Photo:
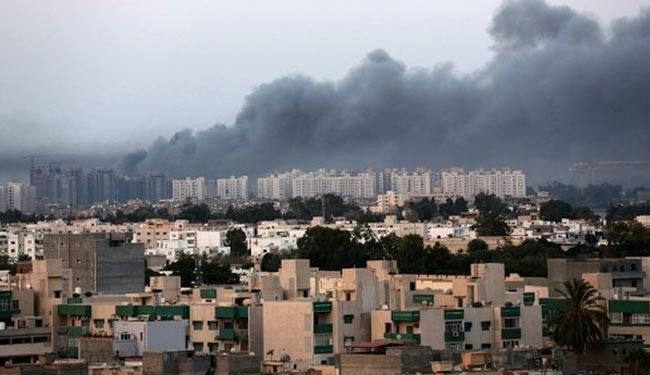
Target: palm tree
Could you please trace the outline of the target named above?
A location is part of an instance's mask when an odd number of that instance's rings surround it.
[[[590,283],[582,279],[574,279],[563,284],[565,290],[556,289],[563,297],[565,308],[555,312],[550,318],[549,324],[554,340],[557,344],[572,348],[579,355],[585,353],[588,345],[602,340],[607,331],[609,320],[605,306],[605,300]]]
[[[650,364],[650,354],[646,350],[642,348],[638,348],[630,351],[625,358],[625,362],[628,364],[630,373],[632,375],[644,375],[648,373],[648,368]]]

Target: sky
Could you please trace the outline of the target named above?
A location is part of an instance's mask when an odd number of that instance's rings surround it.
[[[402,1],[245,1],[65,1],[0,0],[0,152],[0,156],[12,155],[11,161],[0,163],[0,176],[20,176],[17,155],[93,153],[98,159],[149,147],[158,136],[170,137],[182,129],[202,130],[217,124],[233,126],[249,95],[262,85],[283,76],[304,75],[319,81],[339,81],[371,52],[380,49],[408,67],[432,68],[450,62],[455,75],[469,75],[482,69],[495,58],[494,37],[487,31],[502,2],[491,0],[461,2],[453,0]],[[649,1],[570,0],[566,1],[548,1],[548,5],[567,5],[605,25],[620,17],[636,15]]]

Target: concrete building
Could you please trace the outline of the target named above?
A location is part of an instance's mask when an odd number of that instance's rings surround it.
[[[419,168],[414,171],[408,171],[404,169],[399,170],[395,169],[387,171],[386,174],[390,180],[390,189],[396,194],[402,196],[429,196],[433,193],[432,186],[432,173],[430,170],[423,168]]]
[[[123,357],[142,357],[145,352],[155,352],[181,350],[186,349],[185,333],[186,325],[186,321],[168,320],[149,321],[147,320],[129,320],[127,321],[117,321],[113,323],[114,348],[115,352],[119,351],[119,355]]]
[[[475,170],[467,172],[460,168],[452,168],[441,172],[440,177],[440,181],[442,193],[446,196],[459,196],[469,200],[479,193],[494,194],[500,198],[511,197],[526,197],[526,176],[522,171],[509,169],[509,168],[486,170]]]
[[[206,199],[207,195],[207,189],[206,182],[204,177],[190,178],[188,177],[183,180],[172,180],[172,200],[178,202],[184,202],[188,200],[192,200],[201,201]]]
[[[257,178],[257,198],[270,199],[282,201],[286,201],[293,196],[293,177],[301,173],[298,169],[291,172],[281,173],[273,173],[261,178]]]
[[[63,267],[71,270],[70,288],[69,293],[78,288],[83,292],[102,293],[118,293],[141,292],[144,288],[144,249],[142,244],[129,243],[129,238],[124,234],[115,233],[107,234],[68,234],[46,235],[44,253],[46,259],[61,259]]]
[[[606,296],[621,298],[629,294],[644,294],[650,291],[650,281],[647,276],[650,269],[650,260],[646,258],[631,258],[591,259],[581,260],[573,259],[548,259],[548,288],[550,297],[561,297],[559,290],[563,289],[563,283],[568,280],[585,278],[591,281]]]
[[[229,178],[221,178],[214,180],[210,180],[208,186],[208,198],[217,198],[227,200],[246,200],[248,197],[248,176],[242,176],[238,177],[232,176]]]

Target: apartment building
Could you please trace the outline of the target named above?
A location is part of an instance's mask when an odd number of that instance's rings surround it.
[[[431,196],[433,191],[432,186],[433,174],[430,170],[423,168],[418,168],[414,171],[408,171],[404,169],[394,169],[386,171],[385,174],[389,177],[390,185],[390,189],[396,194],[402,196],[409,196],[413,197],[418,196]]]
[[[208,183],[208,198],[215,198],[227,200],[244,200],[248,198],[248,176],[242,176],[238,177],[232,176],[228,178],[221,178],[214,180],[210,180]]]
[[[521,171],[507,168],[487,170],[480,169],[467,172],[460,168],[452,168],[447,170],[442,171],[440,175],[440,184],[443,195],[448,196],[459,196],[469,200],[479,193],[493,194],[501,198],[512,197],[526,197],[526,175]]]
[[[130,243],[129,239],[125,234],[119,233],[100,234],[54,234],[45,236],[45,246],[44,251],[45,259],[60,259],[64,268],[70,269],[71,276],[68,293],[78,288],[85,293],[120,293],[139,292],[144,289],[144,248],[142,244]]]
[[[298,169],[291,172],[279,173],[273,173],[261,178],[257,178],[257,198],[285,201],[293,197],[293,178],[301,173]]]
[[[206,199],[207,195],[207,189],[205,177],[192,178],[188,177],[182,180],[178,179],[172,180],[172,200],[178,202],[184,202],[188,200],[202,201]]]

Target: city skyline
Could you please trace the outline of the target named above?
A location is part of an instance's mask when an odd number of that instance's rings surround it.
[[[84,96],[82,103],[88,103],[83,128],[75,124],[75,111],[60,119],[57,103],[32,106],[37,111],[48,107],[52,122],[30,119],[24,104],[26,92],[35,103],[53,88],[34,92],[27,72],[51,82],[55,77],[44,64],[39,71],[24,62],[32,60],[16,46],[54,42],[69,29],[52,33],[41,41],[35,39],[45,31],[57,30],[65,16],[57,13],[53,24],[44,23],[31,34],[21,33],[13,20],[3,23],[12,36],[3,44],[15,52],[5,63],[10,76],[0,76],[1,87],[21,89],[2,92],[0,120],[7,136],[2,148],[0,180],[24,176],[25,154],[69,154],[81,166],[109,166],[119,170],[160,171],[171,175],[256,174],[262,171],[295,167],[313,169],[323,166],[361,168],[387,166],[389,158],[404,167],[458,165],[474,168],[478,163],[507,164],[534,171],[541,181],[566,177],[570,162],[597,160],[643,160],[649,158],[643,146],[649,135],[641,124],[647,116],[643,82],[647,72],[637,60],[645,46],[645,34],[634,31],[648,21],[647,11],[638,11],[646,2],[627,2],[616,7],[590,2],[494,1],[477,6],[477,22],[468,27],[467,34],[445,21],[431,29],[442,13],[459,18],[465,11],[442,1],[428,16],[404,7],[395,20],[411,26],[403,35],[379,32],[375,24],[369,26],[378,38],[371,44],[356,44],[353,37],[335,70],[324,76],[319,69],[305,69],[292,57],[279,55],[272,63],[293,67],[288,71],[274,71],[261,78],[254,75],[242,80],[248,87],[230,91],[227,97],[246,98],[244,105],[205,105],[205,100],[225,97],[195,94],[196,106],[230,111],[228,116],[209,114],[210,121],[159,120],[154,110],[139,110],[133,121],[103,115],[91,122],[87,121],[94,100],[116,109],[106,95],[117,88],[104,81],[101,92]],[[459,44],[440,43],[433,59],[423,47],[419,54],[398,47],[395,40],[410,40],[414,46],[426,46],[446,33],[456,34]],[[65,50],[87,57],[97,52],[95,28],[85,23],[72,23],[69,30],[90,30],[88,41]],[[80,91],[70,74],[104,67],[98,62],[84,62],[66,67],[68,86],[61,86],[78,99]],[[171,22],[172,28],[185,27],[189,36],[196,32],[187,22],[195,13],[172,16],[163,4],[160,14],[151,15]],[[110,42],[97,56],[106,57],[114,48],[133,48],[123,44],[125,36],[108,27],[100,35]],[[28,2],[1,14],[15,14],[18,20],[36,16]],[[143,40],[154,37],[132,20],[126,21]],[[71,10],[94,18],[93,10],[72,2]],[[125,57],[122,73],[133,74],[141,68],[128,65],[129,58]],[[527,29],[516,28],[520,17],[536,20]],[[189,118],[186,105],[165,108]],[[209,28],[201,40],[223,40]],[[122,92],[128,94],[131,81],[118,80]],[[129,9],[127,5],[107,14],[108,19]],[[187,91],[180,90],[178,99],[188,104]],[[206,87],[221,87],[211,79],[202,83]],[[267,47],[285,41],[281,39],[261,43]],[[331,13],[323,12],[322,22],[330,21]],[[417,31],[431,39],[413,38]],[[539,73],[546,77],[538,83],[533,77]],[[601,89],[592,90],[586,82],[591,82]],[[117,111],[127,118],[132,111]],[[360,4],[349,17],[364,8]],[[395,9],[379,9],[379,15]],[[19,85],[13,76],[25,78]],[[588,95],[592,91],[612,95]],[[540,63],[546,67],[544,71],[536,70]],[[166,42],[156,39],[160,48]],[[132,107],[143,101],[133,100]],[[625,141],[626,147],[615,147]]]

